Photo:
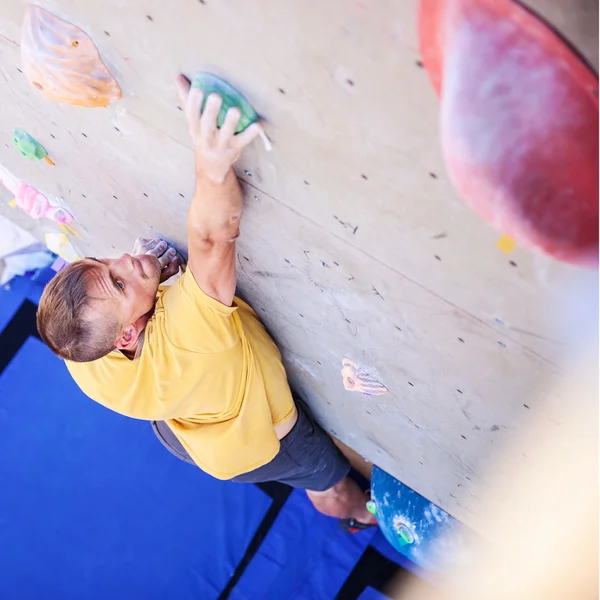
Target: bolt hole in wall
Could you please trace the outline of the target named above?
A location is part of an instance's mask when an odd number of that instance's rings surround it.
[[[432,179],[436,179],[438,178],[436,174],[432,172],[430,172],[429,175]]]
[[[365,174],[361,174],[362,179],[364,180],[368,180],[368,178]]]
[[[283,96],[285,94],[285,90],[282,88],[278,88],[279,94],[280,92]]]

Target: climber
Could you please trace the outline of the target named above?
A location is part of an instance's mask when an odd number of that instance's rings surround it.
[[[116,259],[87,258],[67,266],[47,285],[39,304],[37,325],[42,339],[66,363],[71,375],[86,395],[110,409],[130,417],[152,421],[159,439],[176,455],[220,479],[248,482],[279,481],[305,490],[317,510],[340,519],[341,527],[353,531],[376,524],[365,506],[365,494],[349,476],[350,464],[326,433],[315,422],[305,404],[291,393],[278,349],[249,305],[234,296],[236,285],[236,246],[243,206],[243,195],[233,167],[244,149],[263,130],[257,122],[236,135],[234,131],[241,114],[237,108],[230,108],[220,130],[216,124],[223,99],[211,93],[202,112],[203,92],[181,74],[176,82],[186,113],[195,154],[196,189],[188,211],[188,268],[172,286],[158,286],[183,266],[180,256],[162,240],[139,242],[132,255],[126,254]]]

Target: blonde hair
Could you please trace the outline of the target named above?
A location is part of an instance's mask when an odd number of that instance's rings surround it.
[[[37,313],[37,325],[41,338],[56,355],[63,359],[76,362],[90,362],[101,358],[114,350],[120,327],[119,322],[110,323],[108,319],[92,319],[87,315],[91,299],[88,293],[90,274],[96,267],[92,262],[78,261],[67,266],[56,275],[47,285],[40,300]]]

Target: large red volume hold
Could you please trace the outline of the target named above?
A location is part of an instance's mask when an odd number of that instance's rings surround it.
[[[537,247],[554,258],[582,266],[597,268],[599,212],[598,187],[598,78],[569,45],[545,23],[522,6],[510,0],[421,0],[419,22],[420,46],[424,65],[441,100],[441,143],[450,178],[465,202],[502,231],[524,244]]]

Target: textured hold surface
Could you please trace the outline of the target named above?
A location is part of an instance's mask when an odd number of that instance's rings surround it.
[[[20,0],[5,0],[0,11],[0,42],[3,91],[0,132],[10,148],[0,144],[0,164],[37,189],[61,198],[77,215],[77,253],[86,256],[112,256],[131,251],[133,238],[163,235],[185,250],[187,208],[194,189],[192,144],[174,81],[177,73],[215,72],[237,85],[262,117],[278,151],[268,154],[257,141],[244,154],[237,169],[247,198],[237,257],[239,293],[249,301],[281,348],[290,381],[327,431],[455,517],[474,527],[481,526],[481,498],[492,460],[516,433],[529,430],[529,418],[543,405],[563,400],[554,396],[568,339],[548,304],[563,305],[573,293],[573,277],[590,274],[518,245],[508,257],[496,245],[499,234],[459,199],[446,174],[439,144],[439,102],[420,63],[416,23],[418,0],[341,1],[313,3],[308,10],[306,0],[201,2],[168,3],[163,0],[84,2],[77,0],[39,0],[42,5],[90,33],[126,94],[105,110],[90,111],[48,101],[20,74],[18,33],[25,8]],[[570,31],[571,41],[596,62],[597,31],[581,0],[535,0],[551,4],[557,29]],[[363,366],[390,390],[374,399],[343,389],[340,371],[344,355]],[[24,160],[9,143],[14,126],[20,125],[45,142],[59,168]],[[43,239],[47,220],[35,220],[6,206],[11,194],[0,188],[0,213]],[[516,468],[529,460],[517,453],[511,457]]]
[[[49,218],[59,225],[67,225],[73,221],[73,215],[66,209],[35,188],[21,181],[4,168],[0,167],[0,181],[4,186],[8,190],[14,195],[14,206],[21,208],[28,215],[34,219]]]
[[[217,119],[217,126],[221,127],[224,121],[229,108],[236,107],[240,109],[241,115],[235,130],[236,134],[241,132],[251,124],[258,121],[259,117],[254,109],[242,94],[227,82],[221,78],[210,73],[202,72],[195,75],[192,81],[192,86],[197,87],[203,90],[204,94],[202,109],[204,109],[208,96],[213,93],[220,95],[223,101]]]
[[[96,47],[88,35],[77,27],[59,18],[40,7],[31,5],[27,7],[21,33],[21,55],[24,72],[34,87],[50,100],[85,107],[104,107],[121,96],[121,91],[117,83],[103,63]]]
[[[385,386],[372,376],[363,368],[359,366],[345,356],[342,362],[342,375],[344,388],[349,391],[362,393],[373,396],[378,396],[386,393],[388,390]]]
[[[557,259],[588,267],[598,266],[598,79],[576,53],[548,26],[513,0],[422,0],[420,20],[420,43],[425,65],[434,86],[441,95],[441,135],[444,154],[451,179],[465,201],[481,215],[519,242],[538,248]]]
[[[15,128],[13,131],[13,144],[22,156],[31,160],[39,160],[47,157],[47,152],[43,146],[28,133],[20,129]]]

